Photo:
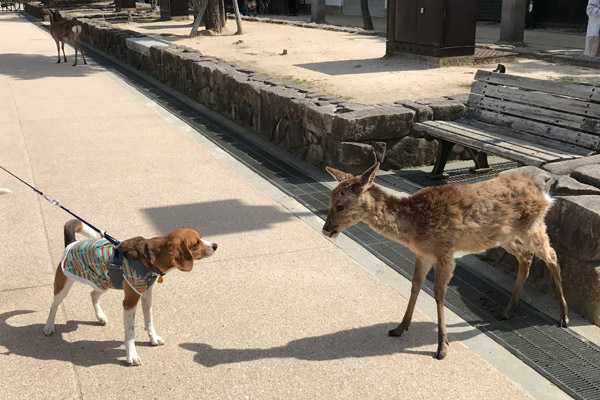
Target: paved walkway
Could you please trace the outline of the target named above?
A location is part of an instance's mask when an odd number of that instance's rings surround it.
[[[57,333],[46,338],[42,331],[52,297],[53,271],[62,251],[62,225],[70,217],[9,176],[0,172],[0,188],[10,188],[14,193],[0,197],[0,358],[0,392],[6,398],[139,398],[276,399],[472,398],[476,399],[565,398],[565,395],[449,311],[447,315],[452,341],[448,357],[442,362],[432,359],[437,339],[433,300],[422,293],[411,329],[401,340],[385,336],[402,316],[411,284],[343,237],[333,243],[319,233],[322,221],[107,70],[88,59],[89,65],[56,64],[55,46],[49,34],[15,14],[0,14],[0,37],[9,39],[0,41],[0,165],[4,166],[117,238],[163,235],[178,227],[195,228],[220,246],[213,258],[199,262],[191,273],[173,272],[155,292],[155,326],[167,343],[155,349],[148,344],[140,314],[136,322],[138,351],[144,365],[138,368],[125,368],[120,293],[113,290],[101,299],[110,323],[103,327],[95,323],[87,287],[76,284],[57,315]]]

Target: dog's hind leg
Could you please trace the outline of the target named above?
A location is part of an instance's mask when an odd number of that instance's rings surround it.
[[[97,319],[101,325],[105,325],[107,322],[107,318],[101,307],[99,303],[99,300],[101,296],[106,291],[102,290],[93,290],[90,295],[91,295],[92,304],[94,309],[95,315]]]
[[[44,328],[44,334],[48,336],[55,332],[55,318],[58,308],[64,299],[67,295],[72,286],[73,281],[67,278],[64,274],[60,265],[59,265],[56,271],[54,285],[54,299],[52,304],[50,310],[46,324]]]
[[[142,294],[141,299],[142,307],[144,318],[145,328],[149,337],[151,344],[155,346],[162,345],[164,344],[164,339],[157,334],[153,325],[152,314],[152,285]]]

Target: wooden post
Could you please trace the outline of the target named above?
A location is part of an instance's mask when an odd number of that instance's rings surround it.
[[[524,32],[525,24],[526,0],[502,0],[502,7],[500,33],[499,43],[510,44],[524,46]]]
[[[189,36],[191,38],[195,36],[199,26],[202,18],[206,10],[208,4],[208,0],[199,0],[198,3],[198,11],[195,18],[192,29]]]
[[[318,23],[325,23],[326,21],[325,17],[326,11],[325,0],[311,0],[311,22]]]

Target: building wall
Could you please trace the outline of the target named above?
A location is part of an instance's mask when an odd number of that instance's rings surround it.
[[[587,23],[587,18],[586,11],[587,0],[534,0],[534,12],[537,24],[541,26],[568,27],[584,27]],[[489,21],[500,22],[501,16],[502,0],[478,0],[477,9],[477,19],[480,21]]]

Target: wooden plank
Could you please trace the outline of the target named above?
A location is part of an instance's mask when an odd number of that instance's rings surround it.
[[[539,122],[551,124],[575,130],[579,130],[593,134],[600,134],[600,120],[585,117],[554,110],[543,108],[536,105],[531,105],[506,101],[475,94],[470,94],[468,101],[468,105],[473,107],[510,115],[521,118],[534,120]],[[545,96],[550,97],[550,95]]]
[[[416,123],[415,128],[418,124],[422,130],[437,138],[443,139],[477,150],[501,156],[512,160],[521,162],[527,165],[531,165],[540,166],[550,161],[507,148],[501,147],[502,142],[489,138],[481,140],[476,139],[452,132],[446,129],[431,126],[430,121],[425,123]]]
[[[600,104],[573,98],[563,97],[546,93],[522,90],[518,88],[500,86],[477,81],[472,83],[471,92],[472,93],[503,100],[517,102],[570,113],[583,116],[594,119],[600,119]]]
[[[475,76],[475,80],[493,84],[518,87],[522,89],[542,92],[571,97],[594,102],[600,102],[600,88],[585,85],[569,84],[545,80],[530,78],[507,74],[503,74],[480,70],[478,70]]]
[[[478,121],[462,119],[458,121],[466,127],[472,127],[478,130],[496,134],[508,138],[512,141],[521,140],[525,143],[527,143],[536,148],[542,149],[549,154],[555,154],[559,156],[566,156],[570,155],[581,156],[586,156],[595,154],[595,151],[560,142],[554,140],[533,135],[523,132],[519,132],[513,131],[507,128],[500,127]]]
[[[478,109],[468,107],[465,111],[465,117],[503,127],[510,128],[513,130],[526,132],[535,135],[548,138],[593,150],[598,150],[600,145],[600,137],[585,133],[542,123],[509,115]]]
[[[485,138],[492,139],[487,141],[497,143],[504,141],[516,144],[529,151],[535,153],[540,153],[542,158],[560,158],[569,157],[574,153],[558,149],[554,149],[546,145],[543,145],[530,142],[519,133],[515,134],[507,134],[508,132],[499,133],[476,127],[469,125],[464,125],[464,121],[456,121],[450,122],[435,126],[439,128],[455,129],[458,128],[466,134],[474,138],[477,137],[484,141]]]
[[[198,9],[198,13],[197,13],[189,36],[190,38],[195,37],[198,28],[200,24],[202,18],[206,10],[208,4],[208,0],[199,0]]]
[[[441,129],[445,129],[450,132],[470,138],[474,140],[478,140],[482,142],[482,148],[486,144],[493,144],[499,147],[510,149],[525,154],[548,161],[564,158],[572,158],[571,154],[558,154],[546,148],[538,148],[521,140],[517,140],[487,132],[478,130],[451,122],[440,124],[433,121],[435,126]]]

